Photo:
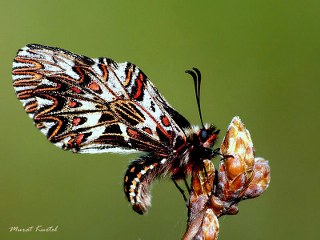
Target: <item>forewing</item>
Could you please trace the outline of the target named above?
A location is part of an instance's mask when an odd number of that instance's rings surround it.
[[[182,131],[181,126],[185,126],[189,123],[167,104],[145,75],[134,65],[130,63],[122,63],[118,64],[107,58],[92,59],[84,56],[78,55],[62,49],[32,44],[19,50],[13,64],[13,84],[18,98],[23,104],[26,111],[33,120],[38,128],[46,135],[49,140],[59,147],[77,152],[88,152],[86,153],[132,150],[155,152],[165,155],[170,153],[174,149],[185,144],[185,137]],[[180,121],[180,127],[175,121]]]

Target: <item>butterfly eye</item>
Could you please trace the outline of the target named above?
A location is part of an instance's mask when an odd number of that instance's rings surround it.
[[[208,136],[208,132],[206,130],[202,130],[200,133],[200,139],[203,143],[207,138]]]

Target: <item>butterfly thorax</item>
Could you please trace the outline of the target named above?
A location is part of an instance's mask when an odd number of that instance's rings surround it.
[[[219,131],[212,125],[206,124],[202,129],[197,126],[193,126],[187,129],[184,129],[187,139],[187,144],[183,150],[182,149],[183,153],[177,153],[180,157],[172,169],[172,174],[173,178],[178,179],[182,178],[185,176],[190,174],[194,165],[202,165],[202,161],[205,159],[211,159],[215,157],[217,153],[212,147],[213,147],[217,139]]]

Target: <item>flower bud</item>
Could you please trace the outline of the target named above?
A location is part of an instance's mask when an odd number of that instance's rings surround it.
[[[253,145],[249,131],[245,127],[241,121],[239,117],[234,117],[231,122],[229,126],[225,137],[222,143],[221,148],[221,152],[224,157],[220,162],[219,183],[220,194],[223,200],[236,199],[243,190],[251,177],[254,165],[254,150]]]
[[[255,158],[255,163],[253,171],[253,177],[248,186],[244,192],[242,199],[250,198],[254,198],[260,196],[267,188],[270,182],[270,167],[267,160],[266,160],[262,158]]]

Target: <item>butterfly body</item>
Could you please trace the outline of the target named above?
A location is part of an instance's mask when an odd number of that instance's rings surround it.
[[[138,159],[132,162],[129,166],[124,179],[124,190],[135,211],[142,214],[147,211],[150,204],[150,194],[149,189],[153,179],[166,175],[176,179],[182,178],[191,172],[193,165],[205,159],[211,159],[217,154],[212,148],[219,132],[211,125],[207,125],[200,128],[191,126],[188,121],[168,104],[144,73],[136,66],[129,62],[117,63],[111,59],[102,57],[93,59],[58,48],[44,46],[36,44],[30,44],[19,50],[13,64],[13,84],[18,98],[23,104],[25,110],[33,120],[37,128],[54,144],[63,149],[78,153],[127,152],[138,151],[147,153]]]

